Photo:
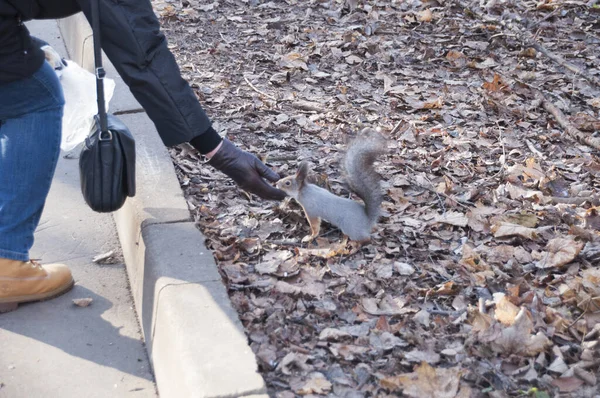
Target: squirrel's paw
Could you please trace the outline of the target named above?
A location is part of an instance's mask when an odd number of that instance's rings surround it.
[[[304,237],[301,242],[304,243],[308,243],[312,242],[315,238],[316,237],[312,235],[308,235]]]
[[[286,197],[278,206],[280,210],[285,210],[290,206],[290,202],[292,198],[290,197]]]

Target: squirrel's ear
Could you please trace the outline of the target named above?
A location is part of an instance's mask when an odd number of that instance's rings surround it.
[[[304,161],[303,160],[300,165],[298,170],[296,174],[296,178],[299,182],[303,183],[307,176],[309,171],[309,166],[308,162]]]

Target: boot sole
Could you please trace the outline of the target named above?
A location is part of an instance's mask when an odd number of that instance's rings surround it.
[[[4,299],[0,299],[0,313],[4,313],[16,310],[19,304],[49,300],[57,297],[71,290],[74,285],[74,278],[68,283],[53,291],[47,292],[42,294],[25,296],[8,298]]]

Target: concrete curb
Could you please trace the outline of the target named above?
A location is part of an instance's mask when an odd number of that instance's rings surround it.
[[[111,105],[111,113],[124,113],[120,117],[131,130],[137,141],[137,195],[129,200],[114,216],[124,255],[133,295],[150,359],[154,369],[159,394],[164,398],[207,397],[267,397],[265,384],[257,369],[256,359],[249,345],[236,312],[232,306],[211,253],[204,245],[205,238],[190,220],[190,213],[178,182],[171,159],[149,118],[143,111],[113,67],[105,57],[107,75],[116,81],[117,85]],[[70,58],[89,70],[93,70],[93,47],[91,28],[82,13],[58,21]]]

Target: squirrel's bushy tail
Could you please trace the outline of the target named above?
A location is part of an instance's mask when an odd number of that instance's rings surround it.
[[[366,128],[353,140],[347,151],[344,162],[346,177],[351,189],[364,201],[366,213],[371,226],[376,223],[381,211],[381,205],[383,197],[380,184],[381,178],[375,170],[373,165],[377,158],[386,151],[386,140],[381,134],[372,129]]]

